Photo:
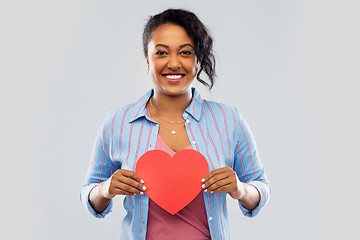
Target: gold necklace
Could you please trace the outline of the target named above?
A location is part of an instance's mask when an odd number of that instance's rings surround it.
[[[185,122],[185,120],[181,121],[172,121],[164,119],[159,116],[159,113],[153,105],[151,100],[150,98],[149,104],[150,102],[151,109],[153,112],[159,119],[160,120],[167,122],[171,124],[180,124]],[[183,125],[178,128],[174,129],[175,128],[170,128],[166,126],[164,124],[160,125],[171,131],[172,134],[175,135],[177,130],[178,130],[184,127],[184,125]]]
[[[163,115],[159,113],[159,112],[152,103],[152,97],[149,102],[152,109],[156,116],[160,119],[167,122],[172,124],[176,124],[185,123],[185,120],[177,121],[173,121],[162,118],[161,115],[167,117],[179,117],[183,115],[170,116],[168,115]]]
[[[172,135],[175,135],[177,130],[179,130],[183,128],[184,126],[183,125],[178,128],[174,129],[175,128],[170,128],[163,124],[159,126],[164,127],[167,129],[171,131]]]

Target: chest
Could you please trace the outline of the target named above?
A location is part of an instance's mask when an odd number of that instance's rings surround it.
[[[178,124],[171,124],[159,123],[159,128],[158,133],[167,146],[171,149],[176,152],[180,151],[190,146],[191,145],[186,130],[185,125],[184,123]],[[155,121],[158,120],[155,116]]]
[[[217,128],[204,120],[199,122],[193,119],[174,130],[177,132],[172,135],[172,130],[158,123],[142,118],[130,123],[124,124],[122,128],[115,121],[112,129],[112,134],[105,136],[110,155],[113,162],[121,166],[121,168],[131,170],[135,169],[137,160],[147,151],[155,149],[158,133],[168,147],[177,152],[183,150],[191,145],[192,149],[200,152],[207,160],[209,165],[209,169],[212,170],[227,166],[232,166],[235,147],[233,140],[230,133],[223,125],[219,124]]]

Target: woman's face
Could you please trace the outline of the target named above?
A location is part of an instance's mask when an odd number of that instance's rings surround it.
[[[184,28],[178,25],[172,24],[163,24],[158,27],[152,32],[152,36],[148,45],[148,54],[146,58],[149,68],[149,73],[151,76],[155,85],[155,89],[156,93],[167,95],[176,96],[188,93],[191,91],[191,83],[195,77],[197,72],[195,51],[195,47],[193,41],[187,34]]]

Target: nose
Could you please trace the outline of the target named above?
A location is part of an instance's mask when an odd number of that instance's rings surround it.
[[[181,67],[181,63],[178,57],[176,56],[171,56],[169,59],[168,64],[167,64],[169,69],[176,70],[177,70]]]

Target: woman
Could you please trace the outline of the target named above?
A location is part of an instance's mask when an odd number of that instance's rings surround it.
[[[113,197],[117,195],[125,195],[124,206],[127,212],[122,224],[120,239],[229,239],[226,203],[226,193],[239,202],[240,208],[247,217],[254,217],[269,199],[270,190],[256,148],[251,132],[235,108],[219,103],[203,100],[197,91],[191,85],[195,78],[210,88],[213,86],[215,75],[215,61],[212,51],[212,40],[205,27],[193,13],[179,9],[169,9],[161,13],[151,17],[145,27],[143,35],[143,45],[149,73],[154,83],[154,88],[134,103],[125,106],[109,114],[100,130],[94,146],[92,157],[81,197],[83,203],[94,216],[102,218],[111,210]],[[136,163],[140,156],[149,150],[158,149],[165,151],[172,155],[187,148],[198,151],[207,159],[210,173],[201,180],[203,189],[191,203],[175,215],[171,215],[154,203],[146,194],[146,184],[135,172]],[[210,83],[205,82],[200,76],[203,71],[208,76]]]

